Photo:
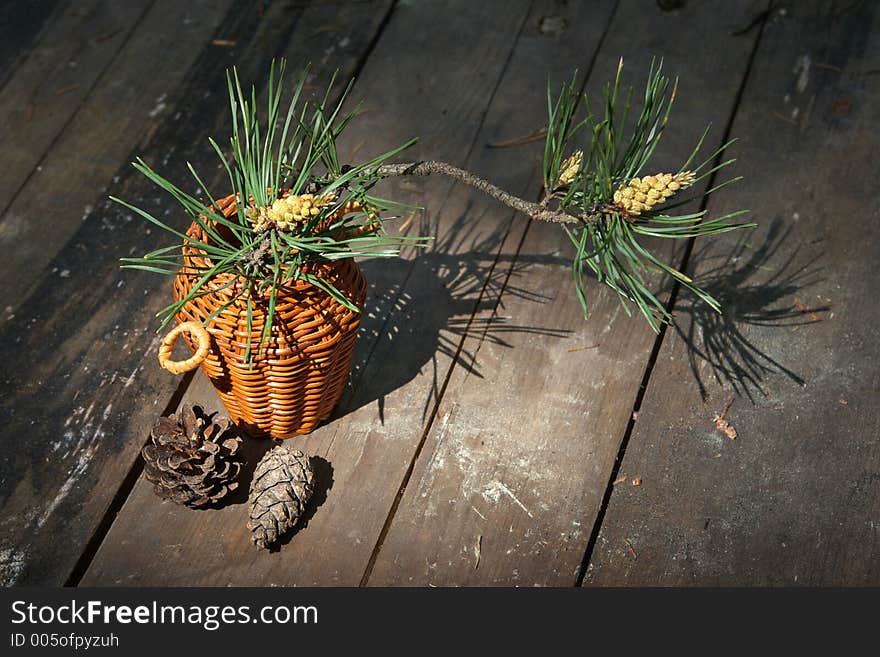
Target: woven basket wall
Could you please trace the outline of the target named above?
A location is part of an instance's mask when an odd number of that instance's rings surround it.
[[[308,433],[329,416],[342,393],[349,373],[361,314],[348,309],[322,290],[308,283],[297,280],[285,285],[277,297],[271,338],[249,366],[244,359],[248,342],[247,303],[243,297],[221,313],[206,326],[212,338],[211,350],[201,367],[214,385],[232,420],[247,430],[251,435],[284,438]],[[350,259],[313,266],[310,271],[328,280],[359,308],[363,308],[366,291],[366,282],[357,264]],[[231,274],[222,274],[207,283],[205,289],[223,287],[234,278],[238,279],[230,286],[199,297],[189,302],[177,316],[178,321],[202,321],[235,296],[244,280]],[[199,279],[198,273],[187,271],[187,265],[205,266],[209,261],[204,252],[187,244],[184,248],[185,262],[174,282],[174,300],[184,299]],[[251,334],[252,346],[259,343],[266,315],[264,304],[255,299]],[[234,198],[230,196],[217,203],[227,218],[235,212]],[[208,244],[208,238],[194,222],[186,234]],[[191,338],[186,334],[185,339],[194,348]]]

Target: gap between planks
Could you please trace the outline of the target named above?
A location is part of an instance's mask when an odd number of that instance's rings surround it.
[[[514,225],[510,222],[492,263],[458,344],[455,355],[446,373],[443,384],[437,395],[415,451],[411,459],[360,582],[361,587],[367,586],[375,564],[410,481],[418,460],[433,426],[448,384],[457,365],[466,341],[471,335],[471,328],[476,315],[480,312],[480,303],[486,295],[486,291],[503,252],[503,245]],[[580,91],[582,93],[592,72],[619,5],[618,1],[609,13],[605,26],[586,68]],[[497,312],[523,245],[526,240],[531,223],[529,219],[520,238],[493,307],[492,314]],[[531,9],[520,27],[514,46],[511,50],[482,118],[480,128],[486,116],[516,49],[516,43],[521,39],[523,27],[531,14]],[[482,336],[475,350],[475,356],[483,339]]]
[[[582,586],[600,533],[611,497],[635,426],[636,418],[640,409],[668,329],[668,324],[663,324],[655,340],[640,383],[631,414],[612,467],[595,521],[593,525],[581,565],[576,577],[575,586]],[[758,28],[741,82],[721,140],[722,145],[729,141],[734,122],[746,88],[767,22],[771,15],[772,0],[749,29]],[[687,242],[678,270],[683,272],[687,269],[696,239],[692,237]],[[681,287],[679,282],[675,281],[665,307],[668,313],[673,313]],[[712,189],[720,172],[716,171],[710,176],[706,188]],[[704,196],[700,202],[699,211],[705,211],[708,203],[708,197]],[[724,152],[719,152],[713,162],[713,169],[721,162]]]
[[[111,500],[105,512],[98,522],[92,535],[85,545],[84,549],[64,583],[64,587],[74,587],[78,586],[103,542],[119,512],[142,474],[144,466],[144,461],[140,451],[149,440],[148,435],[143,442],[131,467],[122,480],[118,489]],[[186,391],[194,380],[195,371],[190,371],[184,375],[179,384],[162,411],[161,415],[168,415],[176,411]]]

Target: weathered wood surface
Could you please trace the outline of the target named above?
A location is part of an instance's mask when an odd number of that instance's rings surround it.
[[[576,580],[593,524],[655,337],[640,317],[626,317],[614,295],[593,285],[591,321],[585,322],[566,266],[573,252],[568,238],[556,226],[535,222],[524,228],[524,220],[511,232],[503,252],[512,256],[503,269],[512,276],[500,300],[492,293],[463,349],[474,356],[473,369],[458,367],[453,372],[423,450],[374,567],[370,584],[410,583],[415,584],[572,585]],[[654,170],[675,170],[689,153],[703,123],[725,124],[734,108],[736,93],[745,72],[755,35],[731,36],[738,23],[752,14],[754,3],[729,3],[726,15],[707,5],[695,5],[684,12],[666,12],[639,2],[620,2],[587,85],[592,97],[598,97],[602,83],[614,76],[620,54],[624,53],[628,80],[641,84],[652,57],[662,56],[667,70],[682,77],[682,88]],[[503,316],[513,324],[533,327],[537,330],[504,332],[504,345],[492,340],[493,321]],[[526,60],[510,78],[530,77],[531,63]],[[706,150],[711,153],[721,140],[723,131],[716,129]],[[568,39],[582,32],[584,19],[572,22]],[[563,336],[539,329],[543,327],[566,332]],[[652,245],[668,252],[668,242]]]
[[[109,203],[105,194],[114,193],[122,177],[114,174],[131,159],[132,149],[139,154],[162,123],[174,122],[180,102],[192,102],[185,96],[201,91],[198,76],[203,74],[199,68],[191,68],[201,53],[225,60],[226,49],[208,45],[209,40],[226,33],[224,22],[233,0],[180,3],[173,0],[158,0],[142,18],[137,31],[133,33],[51,145],[45,156],[26,163],[31,169],[0,220],[0,248],[9,255],[0,261],[0,284],[9,291],[4,297],[4,314],[14,313],[19,303],[27,298],[48,264],[84,222],[99,221],[107,225]],[[30,132],[45,132],[44,123],[53,123],[54,112],[45,110],[46,118],[36,114],[15,138],[32,146],[36,138]],[[165,157],[176,151],[175,145],[166,145]],[[187,74],[194,76],[186,85]],[[64,96],[54,102],[64,102]]]
[[[332,489],[322,492],[305,527],[275,556],[239,555],[248,541],[238,504],[213,514],[196,514],[168,505],[158,505],[143,480],[134,490],[83,582],[88,583],[122,582],[126,572],[137,583],[155,583],[174,576],[190,583],[357,583],[366,564],[358,555],[369,555],[394,502],[394,497],[430,421],[437,391],[443,388],[453,358],[438,347],[441,343],[458,347],[455,333],[430,340],[428,352],[420,355],[425,336],[434,335],[458,308],[467,320],[482,287],[489,282],[480,306],[488,319],[522,234],[522,222],[502,255],[501,272],[488,272],[493,263],[474,248],[492,252],[504,237],[511,214],[464,190],[455,190],[446,201],[439,219],[440,253],[416,259],[416,268],[387,309],[380,303],[378,319],[388,322],[378,332],[395,338],[381,340],[374,348],[368,340],[369,358],[354,376],[354,387],[343,404],[346,414],[308,438],[305,448],[319,455]],[[539,33],[540,18],[552,13],[540,4],[529,18],[487,114],[468,166],[515,187],[535,186],[536,150],[518,149],[515,160],[507,150],[480,149],[483,144],[532,131],[543,121],[543,106],[524,112],[521,97],[543,82],[557,57],[566,70],[577,55],[589,62],[590,53],[581,45],[577,53],[566,52],[564,35],[557,42]],[[560,335],[544,321],[546,310],[538,304],[522,302],[524,309],[535,304],[539,309],[527,317],[532,323],[493,327],[505,341],[521,332],[526,345],[531,331]],[[748,37],[731,50],[729,64],[737,83],[745,68],[751,42]],[[422,375],[397,390],[402,358],[413,354],[417,368],[432,362]],[[442,308],[438,275],[468,291]],[[593,29],[595,40],[602,34],[602,23],[588,22],[585,12],[566,16],[574,29]],[[545,266],[557,289],[568,290],[568,274],[560,265]],[[146,515],[168,530],[146,537],[137,528]],[[558,296],[574,304],[568,307],[569,323],[580,329],[583,324],[576,301],[563,293]],[[200,377],[188,395],[194,399],[210,399],[210,388]],[[543,247],[550,252],[564,248],[564,238],[548,231]],[[419,572],[422,562],[434,556],[434,548],[411,550],[420,563],[406,574]],[[390,577],[379,551],[380,576],[394,582],[407,581],[395,570]],[[569,554],[573,569],[581,562],[586,538]],[[707,11],[703,22],[694,25],[694,43],[712,21]],[[207,551],[209,537],[223,536],[224,548]],[[670,135],[670,143],[687,151],[683,132]],[[644,366],[653,336],[646,331],[645,347],[637,367]],[[384,282],[392,291],[401,284],[391,278],[386,265]],[[603,66],[613,73],[617,55],[606,55]],[[632,20],[639,8],[632,4],[620,20]],[[541,572],[544,581],[553,581],[555,564]],[[327,554],[327,544],[345,544],[347,548]],[[467,348],[460,358],[479,371],[482,363],[470,363]],[[730,81],[720,78],[713,90],[730,87]],[[467,224],[451,223],[446,217],[466,217]],[[738,84],[728,90],[728,113]],[[736,24],[719,27],[715,28],[725,36]],[[627,411],[619,425],[618,438],[625,427]],[[612,444],[607,458],[612,462],[617,443]],[[410,545],[423,545],[409,532]],[[713,78],[706,67],[700,80]],[[370,318],[366,334],[376,333]],[[170,559],[167,545],[180,555]],[[608,302],[599,312],[617,308]],[[381,43],[371,60],[383,52]],[[464,227],[477,233],[461,235]],[[364,79],[371,82],[369,64]],[[681,43],[682,53],[692,44]],[[192,554],[205,555],[194,562]]]
[[[4,394],[0,406],[2,533],[0,540],[0,572],[4,583],[58,583],[65,582],[135,460],[150,426],[179,384],[155,365],[154,313],[167,303],[167,280],[118,271],[119,256],[152,249],[157,235],[123,211],[103,203],[104,192],[95,191],[95,208],[37,280],[32,295],[0,329],[0,356],[4,363]],[[158,165],[173,152],[178,166],[162,169],[182,179],[186,159],[205,169],[216,164],[216,157],[206,143],[207,135],[226,134],[225,69],[234,60],[246,79],[262,79],[272,57],[285,54],[294,62],[305,61],[317,52],[323,55],[314,59],[316,75],[326,79],[336,66],[351,76],[366,52],[390,5],[386,2],[311,7],[277,2],[263,12],[263,2],[237,2],[230,10],[217,37],[237,42],[233,49],[204,45],[181,90],[169,90],[169,97],[187,101],[166,110],[171,116],[141,148],[146,160]],[[120,161],[114,191],[161,214],[174,212],[173,202],[157,193],[148,182]],[[156,103],[155,95],[142,102]]]
[[[708,317],[688,304],[678,305],[680,332],[669,333],[658,358],[620,473],[643,480],[639,488],[624,482],[614,489],[586,580],[588,585],[880,585],[880,422],[877,407],[880,310],[877,303],[876,264],[880,258],[880,205],[876,192],[877,154],[880,150],[880,7],[875,3],[805,2],[788,5],[768,22],[732,131],[741,139],[736,150],[748,179],[734,192],[709,203],[713,214],[749,206],[762,226],[742,244],[733,234],[709,249],[699,244],[696,270],[727,303],[726,317]],[[734,399],[725,419],[739,432],[735,441],[723,436],[712,420]]]
[[[450,316],[469,317],[477,298],[453,299],[442,294],[446,262],[456,263],[457,253],[476,251],[465,258],[482,260],[487,256],[473,245],[481,238],[497,248],[499,226],[494,217],[479,229],[462,228],[461,215],[445,210],[451,183],[443,181],[394,180],[392,193],[421,203],[426,209],[421,230],[441,236],[441,259],[451,248],[458,249],[446,260],[402,259],[363,263],[371,286],[363,338],[359,340],[353,386],[341,403],[339,417],[302,440],[303,449],[319,457],[319,476],[323,482],[307,525],[277,553],[265,553],[250,545],[244,504],[236,504],[212,513],[197,513],[158,503],[145,481],[139,481],[118,517],[82,583],[87,584],[115,583],[154,584],[174,579],[185,584],[359,584],[421,435],[434,373],[443,378],[451,357],[440,352],[432,365],[440,330]],[[398,5],[353,90],[354,98],[366,96],[365,113],[351,126],[348,152],[377,153],[415,135],[422,137],[411,157],[430,156],[465,163],[471,150],[483,144],[487,99],[498,84],[527,16],[528,2],[506,3],[502,13],[495,4],[463,2],[450,4]],[[193,400],[213,399],[213,393],[204,385],[189,392]],[[406,291],[418,280],[422,293],[411,299]],[[428,311],[427,325],[407,325]],[[148,523],[163,530],[144,533],[139,529]],[[391,355],[381,344],[394,341]],[[263,448],[251,447],[254,459]],[[388,322],[393,307],[401,311]],[[419,385],[402,385],[417,377]]]
[[[31,2],[8,2],[0,5],[0,87],[6,82],[10,74],[29,53],[44,27],[56,11],[64,11],[66,5],[58,0],[38,0]]]
[[[578,580],[587,549],[587,584],[880,583],[875,522],[880,502],[876,410],[877,305],[870,297],[877,239],[871,219],[879,213],[871,184],[878,118],[879,10],[869,3],[804,3],[767,13],[765,0],[699,4],[664,12],[654,3],[405,3],[303,3],[236,0],[191,6],[156,0],[123,25],[129,33],[65,34],[58,26],[88,20],[69,3],[44,3],[45,15],[16,10],[18,52],[0,44],[0,82],[19,96],[0,101],[12,113],[0,136],[22,152],[10,170],[20,181],[0,222],[0,284],[9,307],[0,317],[3,398],[0,402],[0,582],[88,584],[433,584],[570,585]],[[367,103],[341,150],[351,160],[421,135],[412,157],[447,158],[528,196],[537,190],[540,143],[488,148],[532,132],[543,124],[546,75],[558,82],[574,65],[590,71],[589,90],[612,75],[622,54],[630,80],[640,84],[650,56],[664,56],[666,69],[682,76],[682,87],[657,167],[677,166],[706,120],[717,144],[734,109],[738,156],[748,163],[747,183],[710,204],[713,213],[751,206],[763,228],[745,238],[721,239],[711,251],[698,243],[691,260],[729,310],[720,320],[678,295],[679,325],[666,334],[655,365],[651,361],[655,338],[639,318],[626,318],[611,296],[595,288],[592,320],[583,323],[566,266],[570,246],[555,226],[528,223],[483,197],[445,180],[393,181],[389,194],[427,206],[410,229],[437,236],[429,252],[362,264],[372,285],[354,371],[335,418],[299,444],[315,457],[320,486],[301,527],[276,553],[261,552],[249,544],[244,487],[221,509],[196,512],[158,501],[139,474],[138,452],[156,415],[183,398],[220,407],[202,374],[183,386],[156,366],[153,312],[167,302],[168,286],[157,276],[119,273],[116,258],[153,247],[157,233],[104,202],[107,192],[133,199],[161,214],[177,209],[124,164],[134,151],[179,179],[186,159],[207,171],[216,163],[205,137],[227,135],[224,69],[235,62],[247,79],[262,80],[272,55],[318,64],[309,88],[317,88],[338,65],[344,78],[364,66],[353,95]],[[35,59],[54,33],[61,53],[89,53],[79,86],[54,97],[59,62]],[[73,99],[70,106],[23,121],[21,98],[35,95],[50,105]],[[735,442],[721,436],[711,419],[735,395],[727,417],[740,434]],[[631,436],[628,424],[646,367],[650,377]],[[81,2],[108,20],[126,9]],[[249,471],[269,444],[248,442]]]
[[[103,0],[87,0],[77,3],[68,3],[57,11],[4,86],[0,95],[0,150],[3,154],[4,175],[0,177],[0,212],[5,212],[9,204],[53,144],[55,140],[142,20],[153,0],[133,0],[129,2],[115,2]]]

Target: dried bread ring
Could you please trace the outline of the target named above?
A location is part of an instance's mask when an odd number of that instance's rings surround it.
[[[197,368],[206,358],[210,349],[210,334],[199,322],[189,321],[179,324],[165,335],[159,348],[158,359],[161,366],[173,374],[181,374]],[[198,345],[195,352],[190,358],[179,361],[171,360],[174,345],[178,337],[184,332],[188,332]]]

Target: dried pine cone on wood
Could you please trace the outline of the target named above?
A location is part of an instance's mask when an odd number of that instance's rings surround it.
[[[159,496],[190,507],[200,507],[216,502],[238,486],[237,479],[243,462],[238,452],[241,441],[227,418],[214,420],[200,406],[188,404],[177,414],[159,418],[152,430],[149,443],[143,448],[142,453],[145,463],[145,476],[154,486],[155,493]]]
[[[251,485],[249,498],[250,510],[250,520],[247,526],[252,532],[252,540],[258,547],[269,548],[299,521],[313,492],[313,470],[309,459],[303,452],[290,448],[282,443],[272,448],[257,465]]]

